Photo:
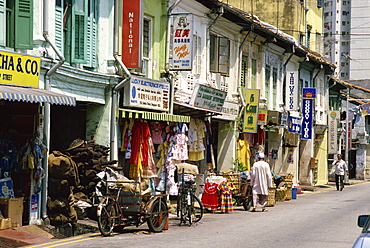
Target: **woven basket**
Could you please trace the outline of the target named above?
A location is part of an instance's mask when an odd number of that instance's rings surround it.
[[[276,201],[275,195],[276,193],[276,189],[275,187],[273,188],[269,188],[268,200],[266,204],[266,207],[273,207],[275,205]]]
[[[228,181],[234,184],[235,189],[233,190],[233,194],[239,194],[240,192],[240,186],[241,182],[240,177],[240,172],[230,171],[222,171],[218,174],[221,176],[227,179],[227,181]]]
[[[286,188],[285,196],[285,200],[291,200],[292,198],[292,187],[291,186]]]
[[[283,189],[277,189],[276,192],[276,201],[285,201],[286,199],[286,193],[287,189],[285,188]]]

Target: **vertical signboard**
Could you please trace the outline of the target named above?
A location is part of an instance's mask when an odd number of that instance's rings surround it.
[[[286,81],[287,85],[286,90],[286,110],[290,111],[293,110],[298,110],[298,71],[288,71],[286,74]]]
[[[339,111],[331,111],[329,114],[328,119],[329,117],[328,123],[329,127],[328,128],[329,137],[328,148],[328,152],[329,154],[333,154],[337,153],[338,149],[337,132],[337,120],[339,119],[340,115]]]
[[[300,134],[301,132],[301,118],[297,117],[295,117],[289,116],[288,121],[288,132],[293,133],[295,133]]]
[[[259,108],[259,98],[260,94],[259,89],[247,89],[246,92],[246,105],[244,115],[244,117],[243,132],[250,133],[257,133],[257,127]]]
[[[141,60],[140,61],[141,41],[141,25],[142,21],[141,4],[141,0],[124,0],[123,3],[122,28],[122,60],[125,65],[129,68],[139,68]]]
[[[313,99],[303,99],[302,104],[302,111],[301,111],[303,115],[302,122],[302,126],[301,139],[312,139],[313,121]]]
[[[178,14],[173,16],[173,26],[172,33],[173,31],[172,38],[172,48],[171,52],[172,62],[170,66],[172,70],[192,70],[192,38],[193,34],[192,25],[192,14]]]

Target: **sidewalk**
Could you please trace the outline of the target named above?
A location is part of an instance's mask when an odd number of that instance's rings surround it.
[[[64,230],[59,229],[60,233],[58,231],[55,227],[49,226],[43,226],[29,225],[27,226],[23,226],[19,228],[0,230],[0,247],[9,247],[7,248],[20,247],[30,245],[40,242],[45,241],[52,239],[60,239],[67,238],[67,236],[63,235],[63,231],[67,233],[69,232],[68,227]],[[311,186],[300,185],[301,191],[300,196],[308,195],[314,193],[326,192],[330,190],[335,190],[335,182],[330,181],[328,184]],[[75,234],[76,236],[82,234],[99,232],[98,227],[97,221],[89,219],[85,220],[78,220],[78,229]],[[176,213],[176,204],[172,200],[171,205],[172,207],[169,214],[169,222],[178,222],[179,220]],[[349,187],[353,185],[365,183],[370,183],[370,181],[358,180],[350,179],[348,183],[345,183],[345,187]],[[242,209],[242,206],[236,206],[236,209]],[[217,214],[218,210],[214,213]]]

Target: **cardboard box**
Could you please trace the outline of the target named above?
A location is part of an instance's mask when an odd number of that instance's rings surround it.
[[[5,218],[7,219],[0,219],[0,230],[7,229],[11,228],[11,219],[9,218]]]
[[[11,227],[18,227],[22,226],[23,203],[23,197],[19,197],[21,198],[0,198],[0,208],[4,217],[6,218],[10,218],[11,220]]]

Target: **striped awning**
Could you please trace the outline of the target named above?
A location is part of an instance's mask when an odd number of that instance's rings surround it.
[[[118,109],[120,118],[125,118],[142,119],[160,121],[178,122],[182,122],[189,123],[190,121],[190,116],[174,115],[162,113],[150,112],[133,110],[125,109]]]
[[[76,98],[57,93],[42,89],[36,88],[18,86],[0,85],[0,100],[18,101],[34,103],[44,103],[42,102],[58,105],[63,105],[76,106]]]

